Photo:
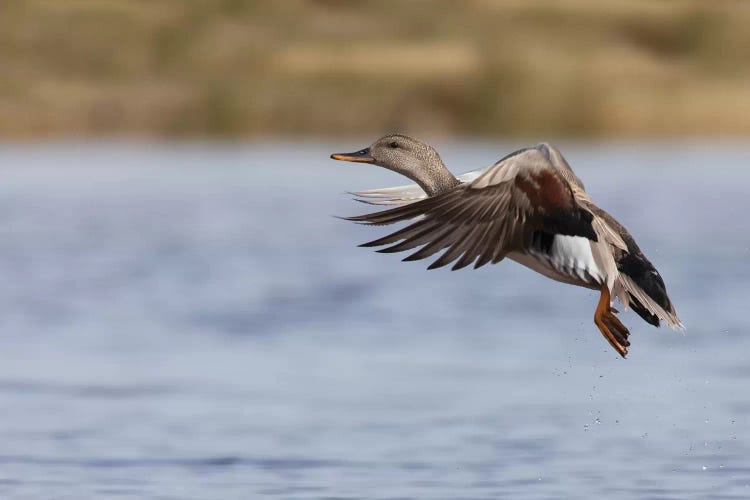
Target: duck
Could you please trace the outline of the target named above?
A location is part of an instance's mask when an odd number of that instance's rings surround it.
[[[488,167],[454,176],[431,145],[402,134],[389,134],[356,152],[331,154],[333,160],[372,164],[404,175],[416,184],[354,192],[358,201],[388,207],[384,210],[343,219],[367,225],[382,226],[406,222],[407,226],[359,246],[380,248],[379,253],[394,253],[418,249],[402,260],[411,261],[426,259],[444,251],[427,269],[435,269],[452,264],[452,271],[472,265],[475,269],[507,259],[513,261],[556,281],[597,291],[600,295],[594,313],[594,324],[615,351],[624,358],[628,355],[630,330],[618,319],[614,303],[617,298],[626,311],[629,307],[647,323],[659,328],[662,321],[674,329],[685,330],[669,297],[662,276],[644,254],[626,228],[594,202],[560,151],[547,142],[513,151]]]

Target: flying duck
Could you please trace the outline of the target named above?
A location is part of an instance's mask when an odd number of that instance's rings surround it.
[[[395,206],[391,209],[345,219],[371,225],[386,225],[409,221],[407,227],[359,246],[372,247],[391,245],[377,251],[385,253],[399,252],[422,247],[402,260],[409,261],[424,259],[445,250],[427,269],[434,269],[453,263],[452,271],[473,264],[476,269],[488,263],[496,264],[506,257],[554,280],[599,291],[601,295],[594,313],[594,323],[613,348],[623,357],[627,356],[629,331],[615,315],[618,311],[611,306],[615,298],[650,324],[659,327],[662,320],[675,329],[684,329],[669,298],[662,277],[623,226],[595,204],[559,150],[546,143],[514,151],[487,168],[474,171],[456,177],[447,169],[436,150],[427,144],[405,135],[391,134],[378,139],[370,147],[351,153],[330,155],[336,160],[374,164],[402,174],[417,184],[352,193],[366,203]]]

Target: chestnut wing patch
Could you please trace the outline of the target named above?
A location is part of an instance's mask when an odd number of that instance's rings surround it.
[[[593,216],[590,212],[578,205],[568,184],[562,176],[552,169],[545,168],[534,171],[519,172],[515,179],[515,187],[526,196],[531,207],[532,213],[538,218],[535,222],[536,229],[541,229],[548,233],[572,236],[582,236],[597,242],[597,237],[592,225]]]
[[[535,172],[521,172],[516,176],[515,181],[516,188],[525,194],[534,209],[548,211],[567,209],[573,208],[575,204],[571,190],[563,180],[551,170],[547,169],[542,169]]]

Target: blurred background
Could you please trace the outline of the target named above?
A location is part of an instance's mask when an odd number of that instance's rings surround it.
[[[0,278],[0,498],[70,498],[499,499],[615,498],[660,499],[750,498],[749,320],[750,236],[747,220],[750,179],[750,3],[738,0],[484,1],[3,0],[0,10]],[[385,233],[331,217],[364,213],[369,207],[353,203],[346,191],[405,184],[406,179],[374,166],[331,161],[330,153],[358,150],[390,130],[408,133],[434,144],[455,174],[486,166],[518,147],[549,140],[560,148],[599,205],[626,225],[664,277],[687,334],[652,328],[630,311],[619,315],[632,332],[631,354],[624,361],[608,346],[592,322],[597,294],[548,280],[511,262],[453,273],[355,247]]]
[[[7,138],[69,137],[127,135],[163,138],[266,138],[280,135],[372,135],[391,129],[490,137],[551,135],[561,137],[741,136],[750,132],[750,31],[750,4],[742,1],[536,0],[407,1],[329,0],[248,1],[244,0],[73,1],[5,0],[0,21],[0,57],[4,65],[0,87],[0,134]]]

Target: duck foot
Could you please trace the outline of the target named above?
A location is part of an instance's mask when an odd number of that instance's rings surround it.
[[[594,321],[596,325],[612,347],[624,358],[626,357],[630,343],[628,340],[629,332],[628,328],[624,326],[614,314],[618,311],[610,306],[610,293],[606,284],[602,286],[600,299],[595,312]]]

